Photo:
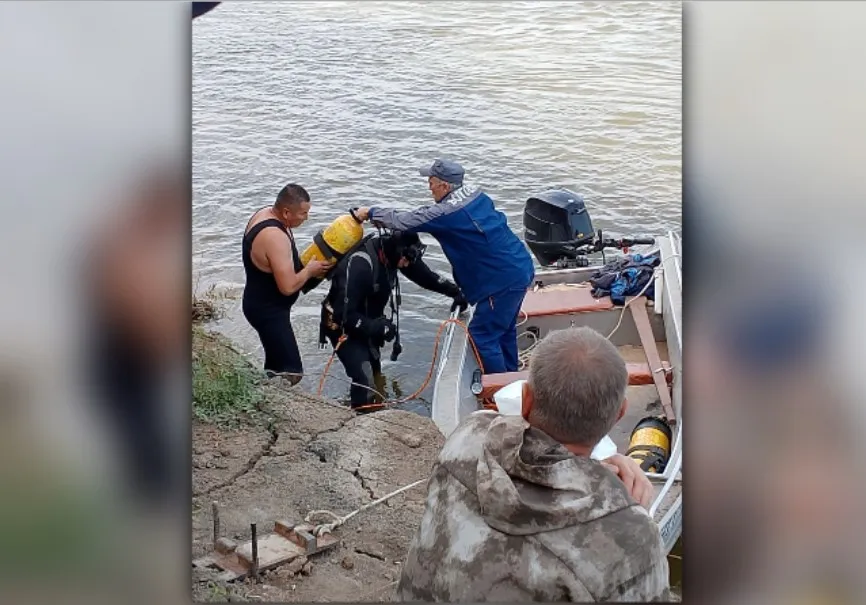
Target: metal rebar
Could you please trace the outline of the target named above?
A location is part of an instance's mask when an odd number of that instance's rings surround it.
[[[257,538],[256,523],[251,523],[251,534],[252,540],[251,544],[252,548],[252,564],[251,575],[255,580],[258,575],[259,562],[258,557],[258,551]]]
[[[215,547],[220,537],[220,523],[218,505],[217,501],[213,501],[212,504],[213,533],[213,542]]]

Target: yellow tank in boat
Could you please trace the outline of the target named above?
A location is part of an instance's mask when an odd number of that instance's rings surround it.
[[[663,473],[668,461],[671,449],[672,431],[669,425],[662,418],[654,417],[646,417],[636,425],[631,435],[628,449],[625,455],[636,461],[644,472]]]
[[[305,266],[312,260],[337,262],[363,239],[364,233],[362,222],[356,218],[354,212],[350,210],[350,214],[341,215],[327,227],[316,234],[313,238],[313,242],[304,249],[300,256],[301,263]],[[310,279],[302,290],[305,294],[317,286],[323,281],[318,279]]]

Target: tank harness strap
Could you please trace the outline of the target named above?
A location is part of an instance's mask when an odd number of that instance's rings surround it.
[[[349,282],[350,270],[353,260],[359,257],[364,259],[371,267],[374,280],[376,279],[378,273],[377,268],[378,263],[373,261],[367,252],[362,250],[359,250],[350,256],[347,263],[346,274],[346,284],[344,296],[343,315],[341,325],[345,333],[345,326],[347,319],[349,296]]]
[[[365,241],[364,247],[372,268],[373,276],[373,292],[378,293],[380,288],[379,281],[379,268],[381,264],[378,260],[378,252],[375,247],[372,238]],[[376,258],[376,262],[372,261]]]
[[[373,270],[375,279],[377,266],[369,259],[364,251],[367,242],[373,238],[375,234],[369,234],[365,236],[343,255],[337,255],[338,259],[338,264],[330,273],[328,279],[330,279],[345,267],[346,273],[346,286],[348,287],[349,266],[353,257],[358,253],[363,254],[365,259],[371,266]],[[336,326],[336,318],[333,314],[332,299],[333,290],[330,290],[323,301],[323,316],[326,315],[332,319],[337,328],[341,333],[341,337],[346,335],[343,327],[345,323],[347,310],[348,290],[344,300],[344,311],[340,324]],[[326,322],[322,321],[320,328],[320,344],[323,349],[327,343],[323,327]]]
[[[323,236],[323,232],[319,231],[313,238],[313,240],[321,252],[325,255],[327,260],[338,259],[340,258],[339,253],[332,248],[325,240]]]
[[[654,467],[657,469],[657,472],[663,472],[666,465],[665,457],[657,453],[653,453],[644,458],[640,465],[641,470],[648,473],[650,469]]]
[[[391,311],[391,320],[395,328],[395,336],[392,348],[391,361],[396,361],[402,350],[402,346],[400,341],[399,320],[399,307],[401,303],[401,299],[399,283],[399,274],[394,266],[395,285],[393,289],[390,288],[390,276],[389,279],[389,304]],[[371,238],[365,242],[365,248],[371,260],[373,271],[374,293],[378,293],[380,288],[379,279],[379,269],[382,263],[379,260],[379,252]],[[396,305],[395,302],[395,290],[396,292]]]
[[[640,468],[646,473],[650,467],[656,466],[662,472],[665,464],[666,454],[665,450],[657,446],[645,445],[636,445],[631,447],[627,450],[625,455],[629,457],[634,453],[643,452],[647,452],[641,459]]]
[[[634,452],[645,452],[658,453],[664,455],[666,451],[660,447],[653,445],[636,445],[630,447],[627,451],[625,455],[627,456]]]
[[[328,278],[329,280],[340,271],[344,269],[348,263],[350,258],[357,252],[365,249],[366,242],[375,236],[372,234],[368,234],[343,254],[335,253],[337,259],[337,263],[336,265],[329,274]]]
[[[390,275],[389,278],[389,305],[391,313],[390,321],[394,324],[395,332],[395,336],[392,347],[392,352],[390,357],[391,361],[396,361],[402,351],[402,346],[400,338],[399,319],[399,309],[402,301],[401,296],[399,274],[396,266],[388,270],[393,270],[394,278],[394,287],[390,289]],[[370,250],[371,256],[377,253],[372,246],[372,242],[370,242],[368,250]],[[378,290],[378,279],[376,276],[377,292]],[[376,263],[377,268],[382,263]]]

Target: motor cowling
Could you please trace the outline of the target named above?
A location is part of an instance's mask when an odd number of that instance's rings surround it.
[[[524,231],[524,240],[532,253],[542,266],[549,266],[564,258],[574,258],[573,248],[592,242],[595,234],[591,218],[581,195],[566,189],[551,189],[529,198],[526,202],[523,215]]]

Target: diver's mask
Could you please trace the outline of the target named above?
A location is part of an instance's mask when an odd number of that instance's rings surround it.
[[[404,248],[401,252],[401,257],[406,259],[410,264],[413,264],[422,258],[427,247],[427,246],[419,241],[419,242]]]
[[[401,258],[405,258],[411,265],[422,258],[427,247],[420,239],[417,234],[397,231],[393,231],[388,237],[383,240],[383,251],[389,263],[397,266]]]

